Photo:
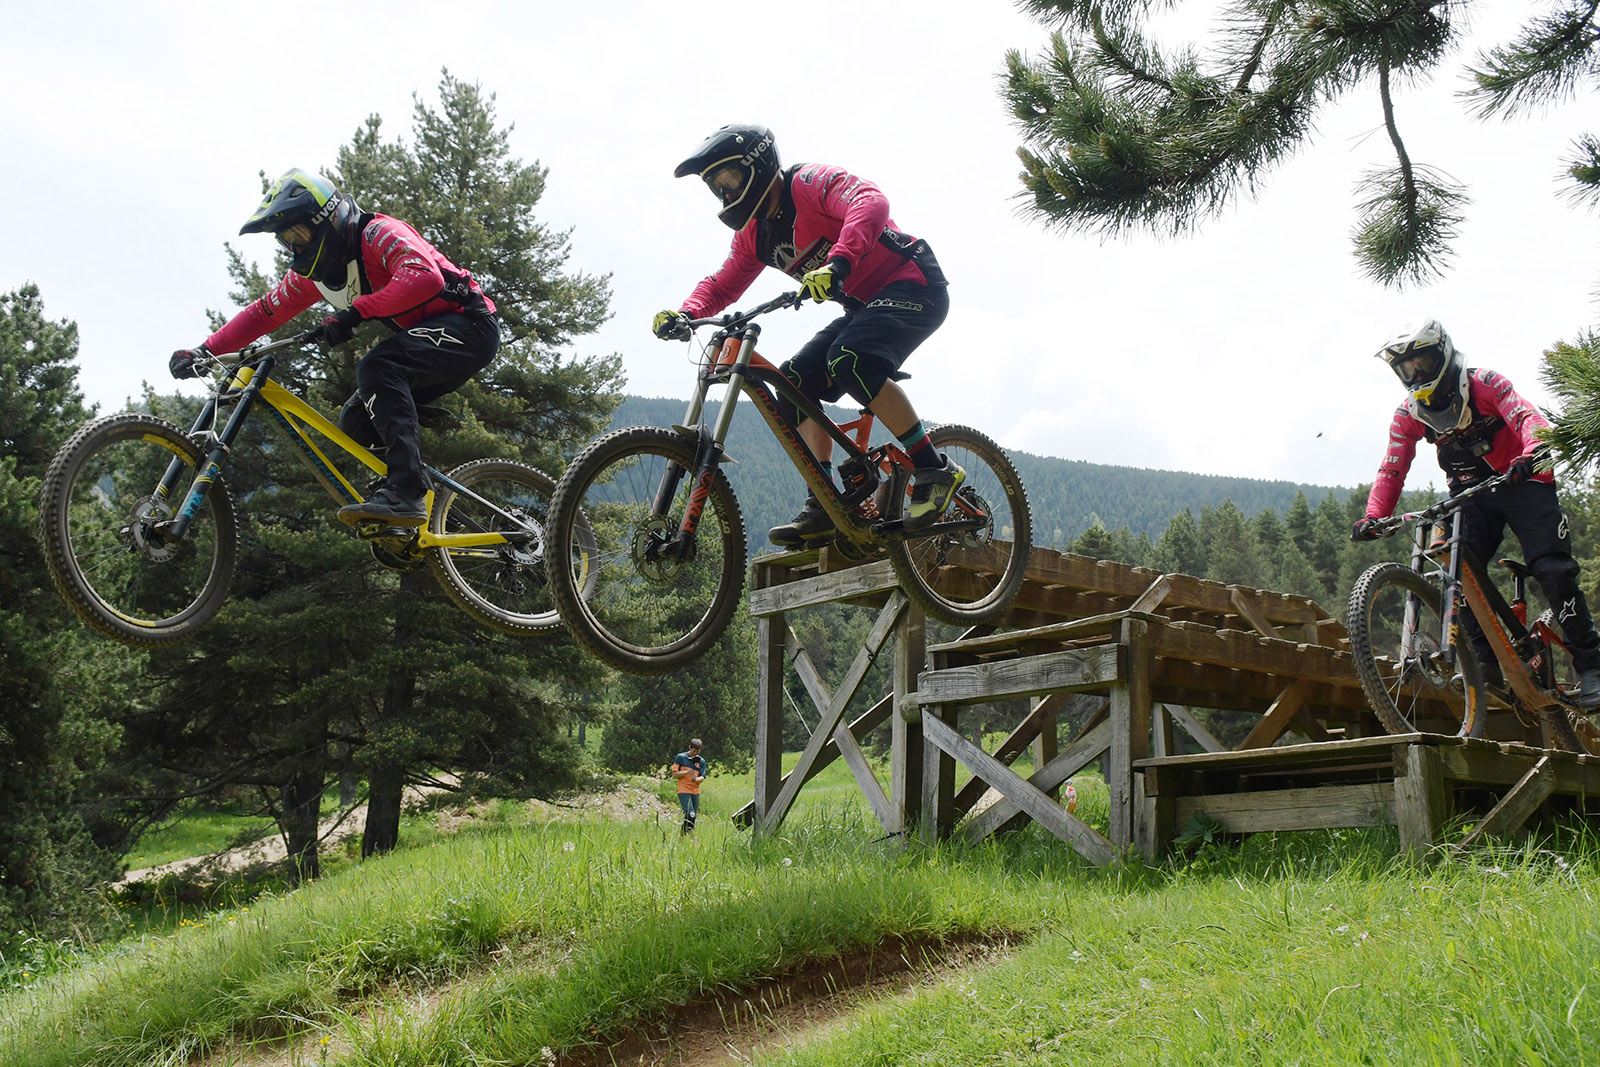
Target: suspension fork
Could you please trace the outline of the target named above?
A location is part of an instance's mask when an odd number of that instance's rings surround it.
[[[743,380],[761,330],[759,324],[749,323],[736,335],[713,338],[719,350],[698,381],[682,426],[674,427],[678,432],[695,434],[696,440],[692,489],[674,541],[664,550],[677,558],[686,558],[692,551],[700,518],[709,499],[723,452],[722,446],[730,430],[736,404],[742,390]],[[722,366],[730,366],[725,396],[714,427],[708,429],[700,420],[712,370]],[[668,463],[651,512],[657,517],[667,517],[685,471],[679,464]]]
[[[198,466],[196,474],[176,517],[168,522],[157,524],[157,530],[164,539],[170,542],[182,541],[221,470],[222,464],[249,413],[259,396],[262,384],[269,379],[274,360],[270,356],[263,358],[255,368],[222,432],[213,439],[211,447]],[[193,432],[197,432],[214,420],[218,404],[214,396],[202,411]],[[169,478],[175,480],[182,461],[175,459],[170,465],[161,485],[166,486]]]

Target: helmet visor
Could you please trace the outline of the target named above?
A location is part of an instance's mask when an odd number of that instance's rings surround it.
[[[707,172],[703,177],[708,186],[724,205],[734,204],[744,195],[752,176],[753,171],[730,162],[716,167]]]
[[[1445,363],[1445,355],[1439,345],[1430,345],[1410,351],[1391,361],[1391,366],[1404,385],[1410,389],[1431,385],[1439,378]]]
[[[291,253],[297,255],[302,253],[310,247],[313,234],[312,227],[306,223],[298,223],[276,233],[275,236],[282,247]]]

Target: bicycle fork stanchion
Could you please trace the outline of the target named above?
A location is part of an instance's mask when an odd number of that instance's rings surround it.
[[[221,434],[216,437],[200,465],[195,478],[176,518],[160,527],[161,534],[170,541],[181,541],[214,482],[237,434],[259,395],[260,383],[269,379],[274,360],[267,356],[255,367],[249,384],[243,389],[238,402]],[[207,407],[214,407],[215,401]]]

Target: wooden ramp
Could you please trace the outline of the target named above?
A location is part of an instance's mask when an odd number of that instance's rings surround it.
[[[902,594],[886,560],[849,565],[826,550],[759,557],[752,565],[750,608],[757,621],[760,648],[755,797],[735,818],[766,832],[781,824],[807,780],[843,757],[885,832],[937,840],[958,833],[973,841],[1035,821],[1095,863],[1107,863],[1127,849],[1157,857],[1189,817],[1201,811],[1235,832],[1328,825],[1398,824],[1407,848],[1426,849],[1462,796],[1510,788],[1488,833],[1511,833],[1554,795],[1583,804],[1590,792],[1586,756],[1548,760],[1530,780],[1527,745],[1465,744],[1445,735],[1385,736],[1360,690],[1343,625],[1310,599],[1037,549],[1005,625],[929,643],[927,620]],[[861,651],[833,686],[822,678],[785,619],[789,612],[838,601],[877,609],[877,619]],[[784,667],[792,662],[820,718],[791,773],[780,772]],[[1066,810],[1056,797],[1071,776],[1098,761],[1111,793],[1108,834],[1103,835]],[[960,728],[963,710],[1025,707],[1010,734],[990,753]],[[879,656],[893,656],[893,689],[852,722],[844,712]],[[881,782],[861,749],[861,738],[887,720],[892,725],[888,783]],[[1204,726],[1196,708],[1240,712],[1250,729],[1228,746]],[[1497,725],[1513,742],[1525,739],[1525,729],[1503,715]],[[1035,771],[1025,780],[1010,765],[1031,748]],[[1451,710],[1443,705],[1431,710],[1441,729],[1454,730]],[[1079,723],[1070,737],[1060,738],[1063,720]]]

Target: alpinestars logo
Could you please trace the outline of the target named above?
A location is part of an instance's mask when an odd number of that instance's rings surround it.
[[[1571,598],[1563,603],[1557,617],[1558,622],[1564,623],[1577,615],[1577,603],[1576,598]]]
[[[1569,536],[1569,527],[1568,518],[1562,510],[1558,525],[1557,536],[1559,540],[1565,542]]]
[[[446,343],[459,346],[465,344],[462,340],[452,335],[443,327],[426,328],[422,327],[413,327],[406,332],[410,335],[428,341],[434,344],[436,348],[443,347]]]

